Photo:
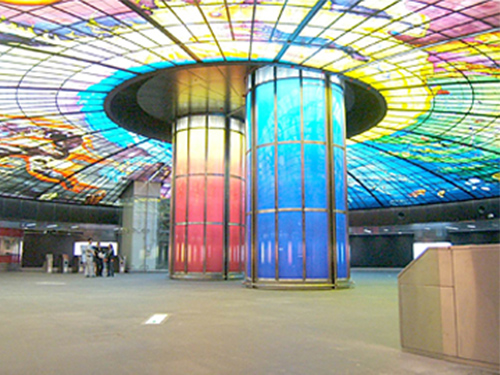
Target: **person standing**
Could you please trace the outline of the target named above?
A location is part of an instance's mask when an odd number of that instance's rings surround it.
[[[105,260],[107,265],[107,276],[110,277],[114,277],[114,249],[112,245],[110,243],[107,251]]]
[[[92,244],[92,240],[93,239],[89,238],[87,247],[85,249],[85,254],[84,271],[85,277],[95,277],[94,253],[95,250],[93,245]]]
[[[104,263],[104,259],[105,255],[103,250],[100,245],[100,243],[97,243],[99,244],[95,247],[94,260],[95,258],[96,270],[96,276],[101,277],[102,277]]]

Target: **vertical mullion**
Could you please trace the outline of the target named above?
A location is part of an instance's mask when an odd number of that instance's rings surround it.
[[[345,210],[346,236],[345,250],[345,254],[347,273],[346,277],[349,281],[351,272],[350,268],[350,258],[349,235],[349,226],[348,213],[349,213],[347,197],[348,192],[347,177],[347,161],[346,132],[346,126],[347,126],[345,110],[345,97],[344,82],[342,79],[340,87],[342,88],[342,97],[344,102],[342,106],[344,115],[343,118],[343,132],[344,136],[342,140],[343,144],[342,145],[343,151],[344,164],[343,162],[344,167],[343,171],[344,185],[343,197]]]
[[[240,190],[242,199],[242,208],[240,211],[240,240],[238,245],[239,261],[239,272],[244,272],[244,261],[246,253],[245,251],[242,251],[242,241],[246,241],[246,211],[247,205],[246,198],[247,200],[246,188],[247,184],[246,177],[247,176],[245,158],[246,135],[246,131],[240,138],[240,167],[242,182]]]
[[[256,249],[257,225],[257,197],[258,181],[256,180],[257,160],[256,148],[257,138],[256,134],[259,128],[256,115],[256,101],[255,72],[251,74],[251,87],[250,91],[251,95],[251,117],[250,126],[252,126],[250,147],[251,157],[251,192],[250,196],[251,200],[250,208],[251,228],[251,234],[250,232],[251,242],[250,246],[251,248],[251,280],[252,284],[257,282],[258,262],[256,261],[258,249]]]
[[[336,269],[337,260],[336,257],[336,222],[334,202],[335,202],[334,164],[333,145],[333,130],[332,107],[333,106],[331,88],[330,75],[326,75],[325,79],[326,101],[326,112],[327,148],[327,187],[328,222],[330,237],[329,235],[328,248],[329,281],[334,285],[336,285],[337,274]]]
[[[229,274],[230,248],[230,229],[229,225],[230,221],[230,201],[231,197],[230,190],[230,150],[231,142],[230,119],[226,114],[225,118],[224,141],[224,201],[223,224],[223,250],[222,254],[223,258],[223,279],[227,279]]]
[[[172,141],[173,153],[174,159],[172,165],[171,195],[170,214],[170,236],[169,240],[170,246],[168,251],[168,255],[169,273],[171,277],[173,276],[175,267],[175,249],[174,247],[176,243],[175,238],[175,233],[176,225],[175,221],[176,191],[176,174],[178,157],[177,154],[177,138],[176,123],[174,123],[173,142]]]
[[[187,164],[186,169],[187,173],[186,190],[186,197],[188,196],[190,183],[191,173],[190,167],[191,149],[190,145],[191,131],[191,119],[189,116],[187,123],[187,129],[185,130],[187,133]],[[184,244],[184,273],[188,273],[188,257],[189,253],[188,249],[189,221],[189,209],[188,200],[187,197],[185,201],[186,209],[186,222]]]
[[[303,72],[304,71],[300,70],[300,116],[301,126],[300,130],[301,132],[300,136],[301,154],[301,203],[302,235],[302,254],[303,258],[302,265],[303,268],[302,273],[302,278],[304,283],[307,277],[306,270],[307,270],[306,247],[305,216],[305,164],[304,123],[304,114],[303,91]]]
[[[202,251],[203,257],[203,274],[206,274],[207,270],[207,194],[208,172],[208,156],[209,138],[208,117],[206,114],[204,119],[205,127],[205,144],[204,167],[204,195],[203,210],[204,208],[203,215],[203,253]]]
[[[279,198],[278,175],[278,110],[277,85],[278,81],[277,76],[277,69],[278,69],[275,65],[273,68],[273,77],[274,99],[274,140],[273,145],[275,153],[274,156],[275,192],[274,212],[275,218],[275,280],[279,282],[279,211],[278,196]]]

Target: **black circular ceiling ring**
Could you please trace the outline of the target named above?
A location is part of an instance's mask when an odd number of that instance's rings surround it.
[[[246,77],[252,70],[265,65],[252,63],[219,63],[200,66],[187,66],[165,69],[139,76],[122,84],[109,93],[105,101],[105,111],[114,122],[125,129],[150,138],[170,142],[172,137],[172,124],[176,118],[188,115],[212,113],[220,113],[244,120],[245,116]],[[339,76],[343,79],[346,116],[346,133],[348,138],[362,133],[378,124],[385,116],[387,109],[386,101],[380,93],[372,87],[358,80]]]

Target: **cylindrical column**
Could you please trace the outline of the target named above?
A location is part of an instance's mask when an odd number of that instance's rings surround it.
[[[174,125],[174,160],[171,231],[170,277],[176,278],[224,279],[244,276],[244,214],[243,199],[245,188],[245,182],[243,174],[244,126],[240,121],[223,116],[209,115],[196,115],[178,119]]]
[[[322,73],[279,67],[263,67],[249,75],[247,102],[247,239],[248,258],[246,284],[253,287],[296,288],[331,288],[349,285],[349,270],[347,224],[347,207],[345,137],[345,117],[342,85],[338,79]]]

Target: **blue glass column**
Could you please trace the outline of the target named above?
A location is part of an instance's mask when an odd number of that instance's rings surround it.
[[[344,99],[341,82],[336,78],[323,73],[273,66],[259,68],[249,76],[247,99],[247,232],[247,266],[246,285],[252,287],[287,288],[328,288],[349,286],[349,251],[347,229],[347,203]]]

